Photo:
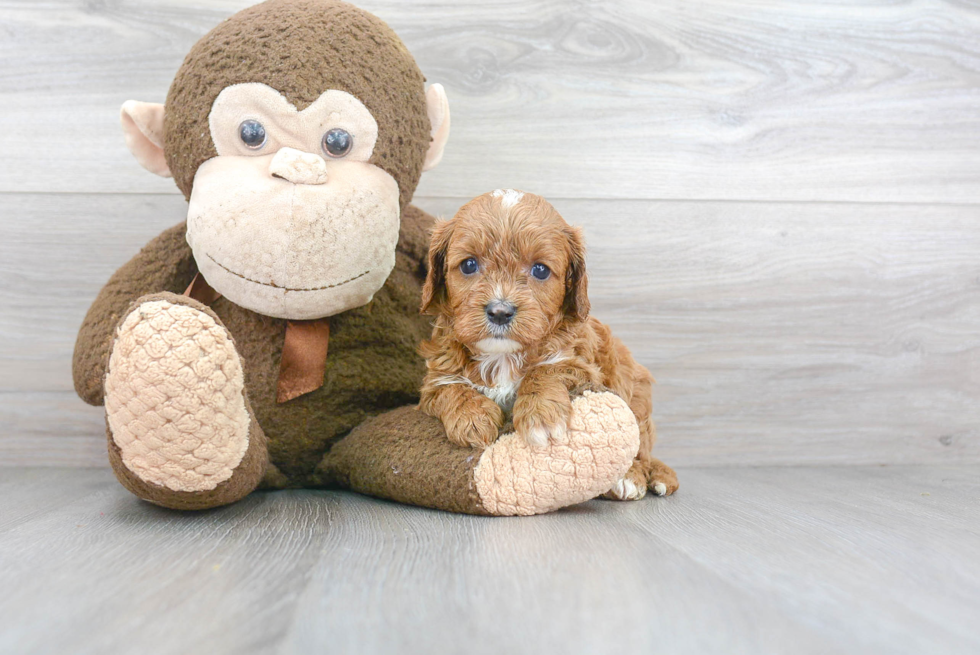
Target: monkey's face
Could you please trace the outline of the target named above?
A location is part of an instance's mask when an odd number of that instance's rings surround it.
[[[200,270],[211,286],[235,303],[262,314],[280,318],[307,319],[328,316],[368,303],[393,269],[400,222],[399,189],[394,177],[369,162],[378,136],[378,126],[368,109],[349,93],[330,89],[303,111],[299,111],[278,92],[265,84],[249,83],[226,87],[215,100],[209,118],[210,134],[219,155],[203,163],[196,172],[189,204],[187,237]]]
[[[394,266],[402,207],[409,203],[422,172],[439,164],[450,129],[448,102],[441,84],[425,87],[424,77],[403,43],[381,19],[338,0],[266,0],[225,20],[190,49],[168,92],[166,105],[129,101],[122,106],[121,120],[128,147],[142,165],[156,174],[173,177],[189,202],[187,238],[201,273],[210,285],[233,302],[261,314],[288,319],[309,319],[329,316],[366,304],[384,283]]]

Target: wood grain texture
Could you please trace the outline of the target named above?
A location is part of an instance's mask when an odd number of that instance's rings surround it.
[[[963,549],[980,547],[980,477],[975,469],[915,467],[862,469],[805,468],[726,470],[724,474],[693,472],[687,485],[698,485],[689,512],[674,512],[661,503],[642,513],[613,508],[618,514],[702,564],[751,597],[790,601],[794,608],[788,613],[839,646],[822,652],[968,652],[980,649],[980,634],[975,623],[980,601],[980,565],[962,560]],[[839,620],[841,607],[847,607],[848,621],[867,628],[855,634]],[[937,629],[946,632],[947,643],[940,647],[933,639]],[[896,578],[901,578],[901,591],[894,586]]]
[[[660,431],[659,454],[671,464],[692,465],[825,463],[830,464],[980,461],[980,286],[978,208],[972,206],[555,200],[566,219],[585,228],[589,250],[590,291],[596,316],[609,323],[657,378],[654,415]],[[22,220],[0,222],[0,297],[6,308],[0,318],[0,460],[8,464],[104,465],[103,414],[76,399],[71,389],[70,360],[77,328],[96,292],[113,271],[159,231],[181,220],[186,203],[172,195],[6,194],[6,206]],[[451,216],[465,199],[419,199],[417,204],[438,215]]]
[[[980,273],[975,254],[980,246],[977,207],[931,207],[900,205],[865,205],[563,201],[556,204],[571,222],[585,225],[590,251],[591,294],[596,315],[609,323],[660,382],[653,395],[664,456],[688,464],[738,462],[915,463],[980,459]]]
[[[0,467],[43,466],[108,467],[104,409],[100,407],[93,407],[83,404],[73,391],[29,392],[0,392]]]
[[[470,197],[492,186],[528,188],[552,197],[611,198],[967,202],[980,201],[980,113],[980,6],[967,2],[744,3],[733,0],[650,2],[643,0],[429,1],[362,0],[359,4],[389,22],[404,39],[430,81],[445,84],[453,111],[453,134],[442,165],[423,179],[421,195]],[[0,113],[5,119],[0,165],[0,191],[177,193],[171,181],[151,178],[130,159],[118,129],[118,107],[127,98],[162,102],[173,75],[191,45],[211,27],[252,0],[162,1],[5,0],[0,6]]]
[[[980,610],[980,468],[962,467],[741,468],[681,469],[682,489],[675,497],[628,503],[594,501],[542,517],[503,519],[454,515],[396,505],[341,492],[256,493],[231,508],[180,514],[136,501],[105,470],[5,470],[0,482],[0,651],[22,653],[281,653],[420,653],[659,652],[684,654],[855,653],[975,653],[980,647],[976,616]]]

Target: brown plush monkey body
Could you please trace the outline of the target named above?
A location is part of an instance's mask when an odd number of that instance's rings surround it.
[[[419,314],[421,261],[425,254],[429,216],[412,206],[406,209],[395,269],[370,304],[333,316],[323,386],[286,403],[277,403],[277,385],[287,320],[260,315],[220,297],[209,306],[231,334],[244,365],[245,382],[253,412],[268,441],[269,467],[263,485],[275,488],[332,485],[331,474],[323,460],[331,445],[369,417],[416,401],[425,366],[416,352],[418,343],[430,332],[429,322]],[[95,405],[103,402],[103,379],[118,317],[124,316],[134,300],[152,292],[183,293],[198,272],[181,223],[152,240],[136,257],[113,276],[91,308],[76,349],[76,386],[85,401]]]
[[[156,238],[109,280],[85,318],[76,346],[73,375],[79,396],[93,404],[105,404],[110,462],[119,480],[139,497],[171,508],[196,509],[231,503],[259,487],[338,486],[404,502],[454,511],[488,514],[534,514],[592,498],[609,489],[627,471],[638,448],[637,425],[624,401],[608,393],[587,393],[575,400],[565,440],[537,450],[508,434],[482,452],[449,444],[439,423],[414,409],[425,367],[416,349],[431,327],[418,313],[431,218],[409,204],[421,172],[438,164],[449,129],[448,106],[440,85],[425,88],[422,74],[398,37],[380,19],[336,0],[270,0],[229,18],[194,46],[176,76],[165,106],[130,101],[123,106],[122,121],[130,150],[147,170],[172,176],[189,201],[188,220]],[[291,348],[288,360],[301,362],[303,389],[283,396],[284,352]],[[216,292],[206,305],[181,293],[201,280]]]

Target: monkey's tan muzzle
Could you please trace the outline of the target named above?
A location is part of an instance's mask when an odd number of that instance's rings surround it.
[[[326,183],[328,178],[326,163],[320,156],[289,147],[282,147],[273,158],[270,164],[270,173],[273,177],[277,177],[288,181],[294,184],[317,185]]]

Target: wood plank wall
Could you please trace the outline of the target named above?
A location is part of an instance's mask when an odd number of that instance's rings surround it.
[[[966,2],[781,2],[598,0],[543,1],[362,0],[400,33],[430,81],[444,83],[452,106],[453,134],[442,165],[424,177],[415,204],[448,217],[468,198],[496,187],[518,187],[548,196],[570,221],[587,229],[594,312],[613,326],[660,381],[655,395],[661,455],[675,465],[906,463],[980,461],[980,5]],[[0,464],[105,465],[102,414],[73,397],[69,362],[77,326],[102,282],[149,238],[182,219],[186,206],[171,182],[145,173],[127,154],[118,126],[118,106],[128,98],[162,102],[174,72],[193,41],[249,1],[0,0]]]

